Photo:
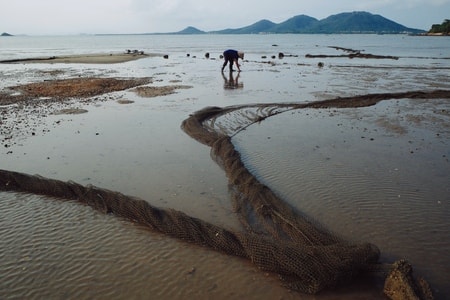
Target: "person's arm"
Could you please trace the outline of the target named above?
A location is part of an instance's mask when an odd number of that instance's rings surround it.
[[[236,58],[235,61],[235,63],[239,72],[241,71],[240,68],[240,66],[238,62],[239,58]]]

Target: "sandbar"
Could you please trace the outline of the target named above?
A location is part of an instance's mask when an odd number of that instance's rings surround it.
[[[0,63],[7,63],[11,64],[16,63],[62,63],[69,64],[73,63],[84,64],[110,64],[121,63],[140,59],[150,57],[163,56],[159,54],[129,53],[100,53],[98,54],[81,54],[77,55],[57,56],[44,57],[30,58],[25,58],[5,60],[0,61]]]

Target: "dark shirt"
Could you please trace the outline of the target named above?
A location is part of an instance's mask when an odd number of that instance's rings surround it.
[[[238,51],[230,49],[229,49],[225,51],[224,52],[223,54],[226,59],[231,60],[237,60],[239,58],[238,53]]]

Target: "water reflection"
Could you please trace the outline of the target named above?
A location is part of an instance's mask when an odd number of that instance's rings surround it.
[[[237,89],[245,87],[243,86],[245,85],[241,82],[239,82],[240,72],[237,73],[236,77],[233,76],[233,72],[231,71],[230,70],[228,78],[226,77],[224,72],[222,72],[222,74],[224,81],[224,89]]]

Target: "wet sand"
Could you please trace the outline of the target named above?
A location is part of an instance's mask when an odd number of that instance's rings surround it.
[[[141,53],[143,54],[127,53],[113,53],[109,54],[94,54],[78,55],[58,56],[54,56],[34,58],[24,58],[18,59],[4,60],[0,61],[0,64],[19,64],[47,63],[56,64],[60,63],[67,64],[114,64],[127,62],[140,59],[149,57],[162,56],[157,54],[149,54]]]
[[[53,99],[58,99],[58,102],[63,103],[63,107],[66,105],[71,105],[72,101],[79,101],[80,99],[93,97],[92,90],[88,89],[87,86],[91,86],[97,79],[91,79],[93,78],[80,80],[76,85],[76,92],[67,94],[62,86],[67,86],[66,83],[73,87],[76,81],[65,80],[57,82],[60,84],[54,84],[58,81],[51,81],[40,83],[37,85],[22,85],[12,89],[12,94],[4,95],[0,96],[0,99],[8,99],[4,104],[7,105],[13,105],[19,103],[16,101],[11,101],[11,97],[18,97],[13,99],[19,99],[20,95],[14,95],[14,92],[26,93],[28,88],[33,98],[41,98],[45,101]],[[132,85],[138,86],[143,85],[143,95],[147,97],[152,97],[156,95],[167,95],[164,91],[175,91],[179,86],[172,88],[168,85],[166,89],[163,85],[161,89],[149,87],[150,81],[144,82],[137,81]],[[397,94],[394,93],[389,96],[396,97],[401,97],[419,95],[423,92],[420,91],[419,92],[409,93],[408,92]],[[351,100],[347,99],[348,101],[346,105],[357,106],[362,98],[355,97],[352,105]],[[189,267],[186,273],[188,275],[195,274],[197,269]],[[108,82],[112,82],[119,83],[114,80],[120,80],[120,78],[111,79],[104,81],[98,81],[104,84]],[[131,86],[123,86],[119,88],[110,90],[118,91],[129,89]],[[321,107],[327,107],[323,102]],[[30,112],[30,114],[36,114],[36,112]],[[97,96],[102,95],[103,94],[99,93]],[[94,101],[100,101],[100,98]],[[330,105],[334,105],[331,102]],[[257,121],[262,121],[262,119]]]

